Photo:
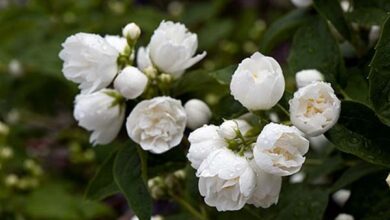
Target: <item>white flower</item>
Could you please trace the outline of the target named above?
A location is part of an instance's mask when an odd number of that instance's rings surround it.
[[[217,131],[218,127],[214,125],[204,125],[203,127],[199,128],[194,131],[190,133],[188,139],[190,143],[190,147],[188,152],[187,157],[191,163],[191,166],[196,169],[197,169],[207,156],[212,152],[216,150],[227,146],[227,144],[223,138],[219,136]]]
[[[210,206],[216,207],[218,211],[237,210],[241,209],[252,196],[256,183],[256,175],[245,158],[238,156],[228,149],[224,148],[213,151],[202,163],[197,172],[197,176],[199,177],[199,190],[201,195],[204,196],[205,203]]]
[[[110,35],[106,35],[104,38],[112,47],[116,49],[118,53],[123,53],[128,45],[126,39],[122,37]]]
[[[117,77],[114,82],[114,88],[119,91],[122,95],[123,96],[128,99],[132,99],[136,98],[141,95],[144,91],[147,85],[148,81],[148,79],[139,69],[132,66],[127,66],[129,67],[124,68]]]
[[[339,117],[340,111],[340,100],[336,96],[332,88],[329,83],[321,82],[316,82],[301,88],[296,92],[294,93],[294,97],[289,101],[290,107],[290,118],[293,125],[309,136],[317,136],[324,133],[336,123]]]
[[[312,83],[312,82],[323,81],[324,79],[324,77],[318,70],[314,69],[310,69],[306,70],[302,70],[296,73],[295,77],[297,86],[299,88],[303,87]]]
[[[181,141],[186,123],[186,114],[184,109],[182,106],[180,101],[172,98],[163,96],[164,97],[156,97],[152,99],[143,101],[137,104],[130,114],[127,119],[126,126],[129,137],[138,144],[145,150],[158,154],[162,153],[178,145]]]
[[[333,199],[335,203],[342,207],[342,206],[346,205],[345,204],[348,200],[350,198],[351,192],[350,190],[342,189],[340,190],[339,190],[332,195],[332,199]]]
[[[303,8],[311,6],[313,2],[313,0],[291,0],[291,1],[293,4],[294,5],[299,8]]]
[[[378,25],[374,25],[370,28],[369,35],[369,43],[370,45],[374,45],[377,40],[379,39],[380,33],[380,26]]]
[[[109,44],[105,39],[98,35],[85,33],[78,33],[67,38],[65,42],[62,45],[63,48],[59,54],[59,56],[64,62],[62,71],[63,70],[64,75],[67,79],[80,84],[79,87],[82,91],[82,93],[90,93],[106,87],[112,82],[118,71],[117,60],[119,54],[118,50]]]
[[[269,109],[275,105],[281,98],[284,92],[285,84],[282,69],[275,59],[271,57],[265,56],[257,52],[249,58],[244,59],[239,65],[232,76],[232,80],[230,85],[231,93],[234,97],[238,101],[249,110],[264,110]]]
[[[206,103],[198,99],[192,99],[188,101],[187,101],[184,106],[187,116],[187,127],[194,130],[195,129],[200,127],[203,125],[208,123],[210,119],[212,114],[210,109]]]
[[[252,159],[251,163],[252,167],[255,172],[256,178],[256,186],[252,196],[247,203],[255,205],[257,207],[268,208],[273,204],[277,204],[279,197],[280,192],[282,183],[282,177],[278,176],[267,173],[258,168],[256,164],[255,164]]]
[[[342,213],[338,215],[335,219],[336,220],[354,220],[354,217],[352,215],[344,213]]]
[[[147,47],[141,47],[138,49],[137,56],[137,65],[138,67],[141,71],[145,71],[148,67],[153,67],[153,65],[150,59],[149,54],[149,48]]]
[[[108,144],[116,137],[120,130],[122,126],[124,118],[125,111],[124,107],[120,104],[116,103],[120,97],[119,93],[117,91],[110,89],[105,89],[89,94],[82,94],[77,96],[75,101],[74,116],[77,121],[79,125],[89,131],[93,131],[90,137],[90,142],[94,144]]]
[[[340,3],[341,7],[344,13],[345,12],[349,12],[353,11],[353,7],[352,9],[351,4],[349,0],[342,0]]]
[[[186,69],[198,62],[206,56],[206,52],[194,56],[196,52],[198,45],[197,35],[188,31],[186,27],[182,24],[169,21],[162,21],[157,29],[155,30],[148,47],[149,47],[150,57],[154,65],[162,72],[170,74],[176,78],[180,77]]]
[[[254,148],[254,158],[256,163],[259,167],[261,169],[268,173],[283,176],[291,175],[298,172],[305,160],[304,154],[306,154],[309,148],[309,141],[304,138],[296,128],[273,123],[268,123],[263,129],[258,138]]]
[[[388,176],[386,179],[386,181],[389,187],[390,187],[390,172]]]
[[[219,128],[218,131],[219,135],[223,138],[227,140],[231,140],[237,137],[237,132],[239,132],[244,136],[251,128],[251,127],[245,120],[235,119],[233,120],[228,120],[222,123]]]
[[[154,215],[156,216],[152,216],[151,219],[152,220],[163,220],[164,218],[163,217],[159,215]],[[138,220],[140,219],[136,216],[134,216],[130,219],[133,220]]]
[[[125,38],[129,38],[130,40],[134,41],[138,39],[141,33],[141,31],[138,25],[134,23],[128,23],[122,30],[122,34]]]
[[[10,74],[16,77],[18,77],[22,76],[24,71],[23,68],[23,67],[19,60],[15,59],[13,59],[9,62],[8,66],[8,70]]]

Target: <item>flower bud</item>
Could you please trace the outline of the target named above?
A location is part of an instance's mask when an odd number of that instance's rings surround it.
[[[386,181],[390,188],[390,172],[388,176],[386,179]]]
[[[9,133],[9,127],[7,125],[0,121],[0,135],[3,136],[7,136]]]
[[[171,75],[164,73],[163,73],[159,75],[158,78],[159,82],[164,85],[168,85],[172,82],[172,78],[173,79]]]
[[[203,125],[208,123],[210,119],[212,114],[210,109],[205,102],[202,101],[197,99],[190,99],[192,100],[187,101],[185,105],[184,106],[185,111],[187,115],[187,127],[193,130],[202,126]]]
[[[351,215],[344,213],[342,213],[338,215],[335,219],[336,220],[354,220],[354,217]]]
[[[297,86],[299,88],[303,87],[317,81],[323,81],[324,79],[323,75],[317,70],[315,69],[309,69],[307,70],[302,70],[296,73],[295,77]]]
[[[238,101],[249,110],[266,110],[272,108],[282,98],[285,86],[284,77],[280,66],[274,58],[266,56],[256,52],[249,58],[243,60],[233,74],[230,86],[231,93],[234,97]]]
[[[304,180],[306,176],[307,175],[303,172],[299,172],[293,175],[289,178],[289,182],[293,184],[298,183],[302,183]]]
[[[342,189],[340,190],[339,190],[332,195],[332,198],[336,204],[337,204],[341,207],[345,205],[345,204],[348,200],[350,198],[351,192],[350,190]]]
[[[122,33],[123,36],[133,42],[137,40],[139,37],[141,33],[141,31],[138,25],[134,23],[129,23],[123,28]]]
[[[13,174],[8,174],[10,175],[6,176],[5,181],[5,185],[8,186],[14,186],[18,183],[19,179],[17,175]]]
[[[329,83],[321,82],[316,82],[301,88],[296,92],[294,93],[294,97],[289,101],[290,107],[290,117],[292,124],[308,136],[317,136],[324,133],[332,127],[338,120],[340,112],[340,100],[336,96],[332,88]]]
[[[148,81],[148,79],[139,69],[132,66],[129,66],[124,69],[121,72],[117,77],[114,82],[114,88],[121,93],[121,95],[127,99],[134,99],[141,95],[144,91],[147,85]]]
[[[379,38],[380,34],[380,26],[376,25],[374,25],[370,28],[369,35],[369,43],[370,45],[374,45]]]
[[[228,120],[221,124],[218,130],[218,134],[223,138],[227,140],[231,140],[236,138],[238,133],[240,132],[243,135],[251,129],[251,127],[246,121],[237,119],[235,120]]]
[[[157,199],[159,199],[165,196],[165,187],[166,187],[163,179],[159,176],[156,177],[152,179],[148,180],[148,187],[149,187],[152,198]]]
[[[21,63],[17,59],[13,59],[9,62],[8,69],[9,73],[14,76],[17,77],[21,76],[22,74],[23,76],[23,68]]]
[[[309,7],[311,4],[312,6],[313,0],[291,0],[292,4],[297,7],[300,8],[302,8]]]
[[[12,148],[8,147],[4,147],[0,148],[0,158],[4,159],[8,159],[12,157],[13,156],[13,152]]]

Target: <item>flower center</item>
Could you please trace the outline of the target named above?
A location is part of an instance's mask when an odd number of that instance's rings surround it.
[[[326,104],[326,100],[322,95],[316,99],[310,98],[310,100],[309,98],[306,106],[306,110],[304,114],[307,118],[308,117],[312,116],[316,114],[320,114],[323,113],[323,105]]]
[[[281,155],[287,160],[292,160],[294,157],[294,155],[290,153],[290,152],[283,148],[278,146],[275,147],[275,148],[268,150],[268,152],[274,154]]]

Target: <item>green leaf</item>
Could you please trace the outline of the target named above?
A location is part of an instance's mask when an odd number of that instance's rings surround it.
[[[137,146],[134,144],[125,146],[120,149],[115,159],[114,166],[114,179],[121,192],[124,194],[130,207],[139,218],[141,220],[150,220],[151,216],[152,206],[152,201],[145,183],[142,178],[141,169],[141,162],[139,156],[137,152]]]
[[[324,19],[325,20],[329,20],[342,36],[348,40],[351,40],[351,33],[350,28],[345,18],[339,2],[338,0],[314,0],[313,2],[315,8]]]
[[[386,0],[368,0],[370,1],[364,0],[353,0],[353,5],[355,9],[366,8],[377,8],[382,10],[385,12],[390,12],[390,1]]]
[[[297,9],[292,11],[274,22],[270,26],[265,33],[260,44],[260,46],[262,53],[266,54],[270,53],[273,48],[279,43],[290,38],[297,29],[306,22],[307,22],[310,17],[305,9]]]
[[[101,166],[91,181],[90,181],[86,191],[86,197],[93,200],[100,200],[106,197],[114,194],[118,192],[119,192],[119,190],[114,180],[113,175],[113,170],[115,158],[117,154],[116,155],[116,152],[110,155],[107,159]]]
[[[340,81],[340,76],[339,71],[341,64],[341,57],[338,45],[336,41],[330,32],[327,23],[318,18],[313,18],[313,20],[303,27],[298,30],[294,37],[294,38],[290,54],[288,60],[292,74],[305,69],[316,69],[323,73],[327,81],[334,83],[336,80]]]
[[[324,160],[321,164],[312,166],[308,165],[310,164],[305,165],[304,170],[304,171],[307,175],[307,179],[309,182],[314,181],[320,177],[329,175],[330,174],[334,172],[343,168],[343,162],[344,162],[340,156],[339,155],[335,155],[335,156],[324,159]],[[311,159],[307,159],[308,162]]]
[[[355,9],[346,15],[349,20],[356,23],[370,27],[370,26],[375,25],[381,25],[385,20],[387,16],[385,11],[381,9],[377,8],[358,8],[360,9]]]
[[[333,192],[345,187],[365,176],[381,169],[380,167],[372,165],[368,163],[362,162],[346,170],[337,181],[333,184],[332,189]]]
[[[303,220],[301,219],[319,220],[323,219],[323,216],[328,203],[328,197],[329,191],[323,188],[315,187],[302,184],[284,184],[279,198],[280,200],[277,205],[267,209],[260,210],[261,219],[268,220],[283,220],[287,219],[292,220]]]
[[[368,107],[362,104],[350,101],[343,101],[341,107],[341,113],[337,124],[332,128],[326,134],[330,141],[341,151],[352,154],[362,159],[372,163],[388,167],[390,167],[390,128],[383,124],[381,122],[372,110]]]
[[[213,92],[220,93],[227,89],[225,85],[222,85],[215,80],[216,79],[203,70],[195,70],[185,74],[179,79],[175,82],[173,90],[174,97],[190,93],[193,97],[200,96]]]
[[[369,76],[370,98],[375,111],[383,122],[389,126],[390,126],[390,17],[388,17],[382,28],[381,36],[377,45],[375,54],[371,63],[371,68]]]
[[[29,218],[27,219],[50,219],[54,220],[91,219],[101,218],[106,219],[113,219],[113,213],[111,209],[100,203],[92,201],[86,201],[81,197],[73,195],[65,189],[63,182],[62,184],[54,184],[42,186],[24,198],[25,204],[23,210]]]
[[[230,85],[231,79],[233,74],[237,67],[237,65],[232,65],[225,68],[209,73],[209,75],[213,77],[213,78],[217,80],[217,82],[223,85]]]
[[[351,196],[343,209],[345,212],[350,214],[363,220],[379,220],[390,219],[390,211],[389,207],[390,201],[390,193],[389,186],[387,185],[385,180],[389,172],[380,172],[370,175],[366,176],[359,180],[350,187],[351,192]]]

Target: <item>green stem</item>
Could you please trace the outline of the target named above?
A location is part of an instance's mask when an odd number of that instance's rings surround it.
[[[200,220],[207,220],[207,217],[205,216],[201,213],[192,207],[188,202],[181,198],[177,196],[173,193],[169,193],[171,197],[185,209],[191,214],[195,217]]]
[[[305,164],[310,165],[320,165],[324,162],[322,160],[318,159],[306,159],[305,162]]]
[[[286,114],[286,116],[290,117],[289,111],[288,111],[280,104],[278,102],[276,106],[285,114]]]
[[[341,88],[339,87],[338,89],[339,91],[343,96],[345,100],[352,100],[350,96]]]

